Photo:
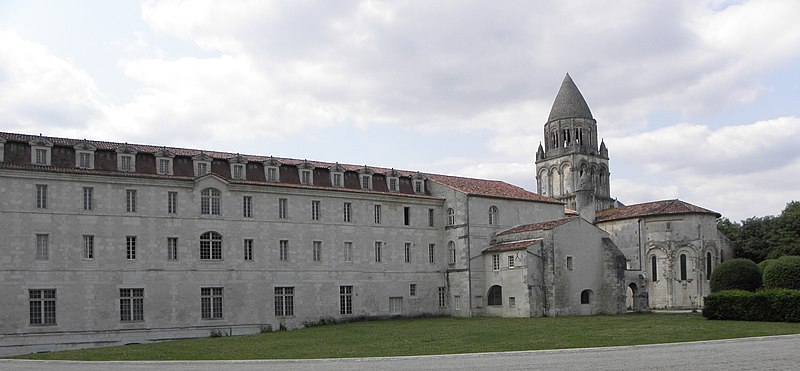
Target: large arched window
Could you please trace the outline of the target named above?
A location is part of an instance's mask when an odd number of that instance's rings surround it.
[[[447,211],[448,216],[447,225],[451,226],[455,224],[455,213],[453,208],[448,208]]]
[[[651,271],[652,281],[654,282],[658,280],[657,260],[656,256],[652,256],[651,259]]]
[[[497,225],[498,223],[498,208],[493,205],[489,207],[489,213],[488,211],[489,219],[489,225]]]
[[[680,260],[680,280],[684,281],[687,280],[687,258],[686,254],[681,254],[679,258]]]
[[[709,280],[712,273],[712,256],[711,252],[708,252],[706,256],[706,280]]]
[[[487,296],[488,301],[488,305],[502,306],[502,287],[498,285],[490,286]]]
[[[205,232],[200,237],[200,260],[222,260],[222,235],[216,232]]]
[[[214,188],[207,188],[202,190],[201,195],[201,214],[206,215],[220,215],[220,191]]]

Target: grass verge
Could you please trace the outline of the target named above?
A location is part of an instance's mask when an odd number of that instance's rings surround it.
[[[595,347],[679,342],[800,333],[800,323],[751,322],[737,321],[711,321],[697,315],[630,314],[617,316],[568,317],[546,318],[439,318],[361,322],[309,328],[285,332],[276,332],[247,336],[209,338],[26,355],[17,358],[74,360],[199,360],[331,358],[420,355]]]

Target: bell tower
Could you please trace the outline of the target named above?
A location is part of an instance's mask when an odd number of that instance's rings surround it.
[[[593,184],[595,209],[600,210],[613,207],[614,201],[610,196],[610,178],[608,152],[604,142],[598,142],[597,124],[584,98],[570,76],[566,74],[551,109],[549,117],[544,126],[544,144],[540,143],[536,154],[537,190],[539,194],[564,201],[567,208],[577,210],[580,206],[576,204],[576,192],[581,178],[589,177],[589,184]]]

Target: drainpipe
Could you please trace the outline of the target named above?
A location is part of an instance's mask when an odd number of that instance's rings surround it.
[[[468,258],[467,261],[468,283],[468,297],[467,301],[469,310],[469,316],[472,317],[473,316],[472,295],[472,285],[471,256],[472,256],[471,251],[470,220],[469,219],[470,214],[469,207],[469,202],[470,198],[469,194],[466,194],[466,230],[467,250],[467,254]]]

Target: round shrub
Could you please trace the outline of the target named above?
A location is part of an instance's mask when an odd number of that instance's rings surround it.
[[[800,290],[800,256],[784,256],[767,265],[764,270],[763,279],[765,288],[780,288]]]
[[[712,273],[710,280],[710,288],[712,292],[716,292],[726,290],[739,290],[754,291],[761,287],[762,283],[762,274],[756,263],[748,259],[740,258],[727,261],[719,265]]]
[[[763,272],[766,270],[767,266],[768,266],[775,262],[778,259],[766,259],[757,264],[757,265],[762,272],[762,274],[763,276]]]

